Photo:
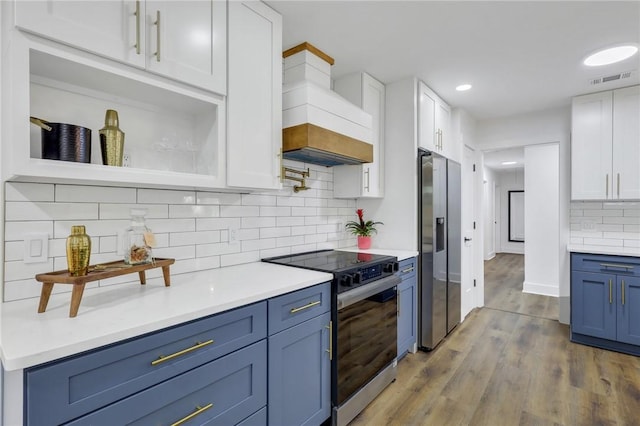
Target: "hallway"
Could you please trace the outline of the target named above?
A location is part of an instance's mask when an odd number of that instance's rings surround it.
[[[503,253],[499,253],[492,259],[485,262],[485,306],[489,308],[536,317],[549,319],[558,320],[558,299],[553,297],[530,294],[522,292],[524,277],[524,255]]]

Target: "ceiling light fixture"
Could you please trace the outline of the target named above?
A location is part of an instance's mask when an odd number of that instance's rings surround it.
[[[518,163],[515,161],[505,161],[500,164],[507,166],[505,165],[514,165]]]
[[[472,88],[472,85],[470,84],[462,84],[456,87],[457,92],[458,91],[466,91]]]
[[[586,58],[583,63],[588,66],[598,66],[607,65],[622,61],[632,56],[638,52],[638,47],[634,44],[625,44],[597,51]]]

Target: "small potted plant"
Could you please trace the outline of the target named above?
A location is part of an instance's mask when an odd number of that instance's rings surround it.
[[[357,209],[356,211],[359,221],[350,221],[346,223],[345,227],[353,234],[357,236],[358,248],[363,249],[369,249],[371,246],[371,236],[373,232],[377,233],[376,225],[384,223],[370,220],[364,221],[364,209]]]

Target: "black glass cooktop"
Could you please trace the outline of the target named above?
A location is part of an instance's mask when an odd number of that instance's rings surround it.
[[[371,265],[388,263],[396,261],[396,257],[391,256],[333,250],[318,251],[261,259],[265,262],[273,263],[332,273],[342,273],[353,269],[357,269]]]

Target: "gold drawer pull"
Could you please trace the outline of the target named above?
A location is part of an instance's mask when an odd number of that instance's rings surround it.
[[[625,305],[625,284],[624,280],[621,280],[622,299],[622,305]]]
[[[198,342],[193,346],[167,356],[160,355],[158,359],[151,362],[151,365],[157,365],[164,362],[180,356],[201,348],[214,343],[213,339],[203,342]]]
[[[320,304],[322,302],[320,301],[314,301],[316,302],[311,302],[306,305],[296,308],[292,308],[290,311],[291,314],[293,314],[312,307]]]
[[[182,424],[199,415],[213,406],[213,403],[210,403],[204,407],[196,406],[196,411],[190,414],[174,423],[171,424],[171,426],[178,426]]]
[[[610,279],[609,282],[609,302],[611,305],[613,301],[612,292],[612,279]]]
[[[328,326],[324,326],[330,331],[328,331],[329,335],[329,348],[325,351],[329,353],[329,360],[332,361],[333,357],[333,352],[332,333],[332,321],[330,321]]]
[[[414,269],[413,265],[412,267],[407,268],[402,270],[401,272],[404,273],[412,272]]]

